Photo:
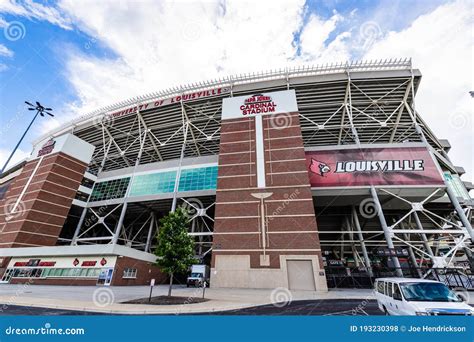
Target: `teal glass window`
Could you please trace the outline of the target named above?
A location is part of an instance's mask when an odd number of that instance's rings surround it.
[[[218,166],[212,166],[208,167],[189,169],[183,169],[181,172],[180,182],[179,184],[178,191],[182,192],[187,191],[205,190],[209,190],[216,189],[217,185],[217,176]]]
[[[125,196],[130,179],[129,177],[125,178],[117,179],[95,183],[90,199],[91,202],[96,201],[108,200],[110,199],[121,198]]]
[[[133,180],[131,189],[130,196],[140,196],[167,193],[173,192],[175,185],[176,171],[169,171],[167,172],[163,172],[150,174],[140,175],[135,176]]]

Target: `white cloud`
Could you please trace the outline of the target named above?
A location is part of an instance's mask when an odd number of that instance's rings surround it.
[[[16,153],[13,156],[9,163],[7,168],[13,166],[18,163],[29,157],[30,153],[20,149],[17,149]],[[10,150],[4,149],[0,149],[0,167],[1,169],[12,151]]]
[[[12,57],[14,55],[13,51],[12,51],[9,49],[4,45],[0,44],[0,57]]]
[[[88,44],[105,44],[119,56],[115,59],[101,59],[71,50],[67,62],[67,71],[71,83],[80,95],[80,106],[88,110],[136,95],[193,81],[199,81],[223,75],[285,66],[296,53],[296,47],[292,45],[294,32],[300,27],[304,1],[238,2],[205,2],[201,3],[187,2],[167,3],[139,2],[125,9],[113,2],[95,2],[86,6],[76,1],[62,1],[59,6],[79,27],[93,37]]]
[[[0,13],[6,13],[18,16],[45,21],[58,26],[64,29],[71,29],[69,19],[62,14],[55,7],[47,6],[28,0],[19,2],[14,0],[0,0]],[[5,27],[5,20],[0,20],[0,27]]]
[[[373,18],[360,18],[353,12],[345,17],[335,12],[328,20],[317,13],[310,14],[307,23],[302,24],[306,9],[303,1],[208,1],[204,2],[108,1],[83,1],[63,0],[53,8],[26,1],[23,7],[16,2],[0,0],[0,11],[48,21],[64,28],[77,28],[91,37],[82,49],[67,47],[61,51],[66,67],[64,73],[78,96],[78,100],[65,106],[61,120],[96,109],[102,106],[156,90],[230,74],[279,68],[300,63],[319,63],[342,62],[359,56],[370,59],[397,57],[413,57],[414,65],[424,74],[417,98],[417,109],[440,138],[448,138],[454,147],[450,154],[454,162],[467,168],[471,176],[474,170],[471,100],[467,92],[472,89],[472,26],[470,1],[451,2],[415,19],[410,26],[399,32],[385,32],[401,13],[405,6],[400,4],[388,10],[380,5]],[[96,44],[107,47],[110,52],[101,58],[87,51]],[[49,120],[40,127],[44,133],[60,123],[56,120]],[[299,46],[294,43],[295,32],[301,32]],[[400,13],[392,13],[394,8]]]
[[[351,36],[351,32],[344,32],[340,33],[332,40],[328,42],[328,39],[332,33],[336,30],[337,26],[344,18],[340,15],[336,13],[332,17],[326,20],[312,13],[307,23],[304,27],[301,33],[300,39],[301,49],[301,56],[299,59],[303,61],[308,61],[312,63],[321,63],[342,62],[350,58],[350,53],[347,41]]]
[[[449,155],[453,162],[467,169],[471,180],[474,172],[474,123],[472,119],[472,100],[468,92],[473,89],[472,21],[471,12],[471,4],[467,1],[457,1],[439,7],[430,13],[420,16],[405,30],[398,32],[390,32],[382,39],[374,43],[371,49],[365,54],[366,59],[405,56],[413,58],[414,67],[419,68],[423,75],[416,99],[416,107],[418,111],[439,138],[448,138],[453,147]]]

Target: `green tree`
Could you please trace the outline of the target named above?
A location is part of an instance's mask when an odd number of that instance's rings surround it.
[[[172,296],[171,295],[174,274],[186,272],[190,266],[197,262],[194,258],[194,243],[193,239],[188,233],[189,217],[186,211],[182,208],[178,208],[175,212],[171,212],[160,220],[160,224],[158,234],[158,245],[155,250],[155,254],[158,258],[156,263],[163,271],[169,275],[170,279],[168,296]]]

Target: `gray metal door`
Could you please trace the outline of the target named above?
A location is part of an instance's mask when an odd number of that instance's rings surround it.
[[[312,260],[288,260],[287,263],[288,276],[289,290],[304,290],[315,291],[314,273],[312,264]]]

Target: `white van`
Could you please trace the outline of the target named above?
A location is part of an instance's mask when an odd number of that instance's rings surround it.
[[[380,278],[375,280],[375,296],[377,300],[379,309],[387,315],[466,315],[470,316],[474,315],[474,308],[464,302],[451,290],[447,286],[440,282],[431,280],[407,278]]]

